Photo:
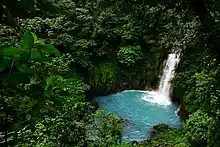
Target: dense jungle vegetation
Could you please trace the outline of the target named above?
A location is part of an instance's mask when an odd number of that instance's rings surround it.
[[[74,147],[86,146],[91,147],[102,147],[113,146],[122,147],[145,146],[185,147],[189,146],[202,147],[220,147],[220,50],[220,1],[212,0],[89,0],[0,0],[0,139],[0,146],[12,146],[23,147],[30,146],[51,147],[55,146]],[[155,88],[162,71],[163,62],[171,51],[181,52],[181,60],[177,68],[175,77],[173,81],[173,99],[185,107],[185,124],[181,130],[172,129],[165,126],[155,127],[150,138],[143,142],[125,142],[121,141],[122,126],[121,121],[108,112],[96,111],[96,105],[91,101],[93,97],[127,89],[136,89]]]

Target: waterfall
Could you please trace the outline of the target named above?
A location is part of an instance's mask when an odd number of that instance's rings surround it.
[[[142,97],[144,98],[141,98],[148,102],[167,106],[172,104],[171,99],[170,101],[171,84],[170,82],[174,76],[176,66],[179,62],[180,58],[179,56],[181,55],[174,53],[172,53],[168,55],[168,59],[167,59],[163,70],[163,74],[159,82],[159,86],[157,90],[155,91],[149,91],[148,94],[150,94]],[[149,98],[149,96],[150,95],[151,98]]]
[[[172,53],[168,55],[168,60],[167,58],[165,66],[163,70],[163,74],[160,80],[159,84],[158,93],[164,96],[165,97],[169,98],[171,90],[171,85],[170,81],[172,80],[174,76],[175,70],[176,65],[179,63],[180,57],[179,59],[179,54]]]

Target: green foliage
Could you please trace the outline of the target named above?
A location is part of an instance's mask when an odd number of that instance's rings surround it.
[[[22,144],[18,145],[19,146],[25,145],[32,146],[40,145],[41,146],[58,146],[56,145],[65,146],[103,146],[116,145],[120,139],[122,130],[120,122],[112,115],[108,113],[100,111],[93,115],[89,116],[85,113],[85,109],[90,105],[80,104],[79,103],[75,105],[74,104],[72,109],[65,113],[59,114],[54,118],[46,117],[42,122],[38,122],[34,127],[34,131],[30,130],[30,126],[25,128],[19,132],[18,137],[22,140]],[[78,118],[76,112],[80,114],[86,116],[84,117]],[[90,140],[90,138],[95,138],[95,140]]]
[[[106,93],[126,89],[143,89],[147,86],[151,87],[157,85],[157,77],[161,74],[163,62],[170,51],[181,52],[183,55],[174,80],[174,97],[185,103],[187,109],[191,115],[187,121],[184,131],[191,144],[205,144],[210,147],[220,144],[218,140],[220,107],[219,94],[220,88],[219,51],[219,14],[218,9],[219,3],[215,1],[175,1],[151,0],[109,1],[95,0],[91,1],[53,0],[1,0],[0,5],[0,80],[1,85],[0,120],[1,125],[0,132],[5,132],[6,139],[2,142],[8,147],[7,138],[11,146],[19,145],[38,146],[137,146],[132,143],[120,143],[120,122],[111,115],[101,113],[97,116],[90,115],[94,108],[86,102],[84,93],[90,88],[103,88]],[[149,141],[149,146],[161,145],[168,146],[189,146],[180,131],[162,128],[167,131],[162,131],[158,136]],[[98,139],[92,140],[87,134],[89,124],[93,126],[97,123],[94,118],[99,119],[102,115],[106,117],[97,127],[98,133]],[[210,121],[211,126],[207,126]]]
[[[149,142],[143,143],[143,146],[150,146],[148,147],[155,145],[161,146],[174,147],[188,147],[189,145],[186,139],[183,135],[181,131],[179,130],[171,129],[167,129],[162,131],[158,134],[158,135],[150,139]]]
[[[121,47],[118,53],[117,52],[117,56],[119,63],[124,64],[126,66],[133,66],[136,62],[137,60],[141,59],[142,55],[141,51],[139,46],[128,46],[126,47]]]
[[[9,63],[9,59],[3,58],[1,63],[0,66],[0,72],[1,72],[7,67]]]
[[[56,145],[63,146],[84,146],[86,145],[85,122],[84,122],[78,118],[75,112],[76,111],[83,114],[84,106],[86,105],[82,104],[80,107],[78,103],[77,106],[72,105],[73,107],[72,109],[68,109],[68,113],[59,113],[54,117],[50,117],[46,116],[43,120],[39,122],[32,128],[29,126],[26,127],[18,133],[18,136],[20,140],[22,140],[19,146],[25,145],[32,146],[58,146]],[[71,113],[70,115],[68,114]]]
[[[57,105],[69,103],[72,103],[84,101],[84,93],[87,89],[88,91],[88,86],[83,83],[78,77],[73,77],[69,79],[66,79],[60,76],[51,76],[46,79],[45,95],[49,98],[47,99],[49,99],[53,101],[57,101]]]
[[[219,68],[216,62],[216,59],[209,55],[206,55],[209,53],[203,53],[198,57],[191,61],[193,63],[185,62],[184,68],[191,69],[187,71],[182,71],[177,74],[175,78],[175,83],[176,87],[179,87],[175,90],[177,91],[183,95],[183,100],[187,105],[187,110],[191,113],[195,112],[199,109],[203,110],[203,111],[212,114],[210,115],[218,116],[219,110],[219,90],[220,88],[218,82]],[[185,84],[183,83],[183,79],[185,80]]]
[[[29,63],[35,60],[39,61],[43,58],[50,58],[38,52],[38,46],[34,42],[34,34],[26,31],[20,45],[22,48],[16,48],[9,45],[5,45],[1,47],[1,56],[2,60],[1,69],[2,67],[1,74],[1,91],[2,89],[1,98],[1,103],[3,110],[1,117],[5,120],[4,123],[5,127],[9,132],[13,130],[16,131],[20,129],[22,125],[26,123],[26,122],[35,121],[37,116],[34,107],[39,106],[44,104],[40,101],[31,96],[37,93],[32,88],[37,86],[40,92],[41,85],[30,84],[30,81],[33,74],[34,69],[29,66]],[[24,86],[29,83],[32,87],[28,89],[24,89]],[[9,73],[4,71],[9,67]],[[7,144],[8,137],[6,141],[6,138],[3,142]],[[12,121],[8,118],[16,119],[16,121]],[[9,137],[6,132],[4,135]],[[59,52],[56,48],[54,51]],[[38,56],[32,56],[36,54]],[[32,117],[33,114],[36,117]],[[43,97],[40,99],[43,100]],[[11,109],[9,112],[9,108]],[[26,93],[31,92],[28,94]]]
[[[21,48],[17,48],[12,46],[7,45],[1,46],[1,50],[0,54],[2,57],[2,70],[4,70],[4,68],[8,67],[10,62],[8,61],[11,60],[12,62],[11,67],[11,71],[12,69],[15,64],[17,68],[20,72],[11,73],[11,72],[6,76],[4,74],[0,76],[3,78],[2,81],[7,82],[8,79],[10,81],[7,83],[17,84],[21,83],[20,82],[25,80],[26,75],[28,75],[30,70],[25,65],[29,60],[42,61],[48,61],[50,58],[43,55],[36,49],[38,49],[36,45],[35,47],[34,40],[33,33],[27,32],[26,31],[21,42]],[[59,53],[59,51],[58,50],[54,48],[53,52]],[[15,80],[15,76],[16,78],[18,80]]]
[[[118,69],[117,64],[116,64],[109,62],[104,63],[106,62],[102,63],[101,63],[93,68],[90,72],[90,74],[89,72],[90,77],[89,81],[92,86],[97,86],[97,87],[108,84],[109,83],[114,82],[114,81],[116,78],[118,71]]]
[[[105,119],[98,121],[103,125],[97,126],[96,121],[99,117],[99,112],[96,116],[90,114],[95,110],[90,104],[85,102],[85,97],[84,93],[88,90],[89,86],[83,83],[82,78],[71,72],[70,66],[74,63],[74,60],[70,54],[63,54],[62,56],[56,48],[49,44],[45,44],[32,33],[26,32],[21,42],[21,48],[17,48],[10,46],[2,46],[2,57],[1,70],[3,71],[9,67],[11,72],[4,77],[1,84],[5,86],[3,90],[4,94],[2,103],[3,107],[3,112],[0,116],[4,121],[4,126],[7,130],[3,137],[7,138],[1,143],[10,144],[14,146],[87,146],[96,146],[101,141],[103,145],[108,144],[114,144],[119,142],[121,138],[121,128],[120,122],[111,115],[102,113],[102,115],[105,115]],[[89,125],[96,126],[98,131],[98,137],[95,142],[90,140],[87,133],[92,131],[87,127]],[[112,73],[104,72],[107,78],[113,78]],[[50,59],[50,62],[42,62],[42,57]],[[20,72],[15,72],[11,70],[14,66]],[[105,66],[99,66],[102,71],[106,70]],[[53,58],[51,54],[59,56]],[[13,140],[8,141],[8,138],[13,138]],[[10,87],[12,83],[14,86]]]
[[[208,145],[208,144],[212,145],[210,144],[212,143],[208,142],[212,136],[209,135],[213,134],[210,132],[214,130],[213,129],[215,121],[212,117],[209,117],[207,113],[201,112],[203,111],[199,110],[197,111],[191,115],[190,116],[188,120],[187,119],[186,124],[184,127],[185,135],[190,142],[195,145],[204,146]]]
[[[174,83],[175,84],[174,91],[176,95],[181,96],[182,101],[186,104],[187,111],[191,114],[188,120],[186,120],[186,124],[184,128],[185,135],[192,145],[197,146],[215,146],[219,143],[217,138],[218,134],[215,130],[219,130],[219,109],[220,103],[219,98],[219,65],[217,61],[213,55],[208,51],[202,51],[204,52],[195,53],[190,55],[185,55],[177,71],[177,75],[175,76]]]
[[[98,147],[107,146],[113,146],[121,143],[122,127],[120,120],[116,119],[113,115],[107,112],[103,111],[99,111],[95,114],[94,119],[95,119],[95,123],[92,128],[96,130],[92,130],[93,134],[90,136],[96,137],[95,141],[90,144],[90,146]]]
[[[53,54],[57,56],[60,56],[60,52],[53,46],[49,44],[45,44],[41,45],[41,46],[43,50],[44,51],[49,54]]]

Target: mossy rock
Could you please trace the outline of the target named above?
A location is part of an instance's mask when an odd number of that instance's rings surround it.
[[[150,138],[153,138],[157,136],[161,133],[165,132],[169,130],[169,126],[165,124],[158,124],[154,126],[153,127],[150,134]]]
[[[153,129],[157,131],[163,132],[169,129],[169,126],[165,124],[158,124],[154,126],[153,125]]]

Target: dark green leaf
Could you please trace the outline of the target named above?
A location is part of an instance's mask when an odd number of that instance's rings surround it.
[[[27,11],[33,10],[34,9],[35,1],[36,0],[24,0],[24,9]]]
[[[30,81],[29,76],[28,78],[29,74],[28,73],[20,72],[14,72],[10,74],[7,80],[7,83],[11,85],[16,85],[22,83],[29,83]]]
[[[18,48],[13,47],[9,46],[3,46],[5,47],[1,47],[0,50],[0,55],[10,58],[13,58],[20,59],[20,54],[21,50]]]
[[[30,90],[33,92],[30,94],[35,95],[39,95],[39,96],[44,94],[44,87],[43,89],[42,85],[38,84],[31,84],[30,86]]]
[[[32,51],[31,54],[31,58],[30,59],[32,60],[44,62],[44,61],[47,62],[51,61],[52,59],[48,57],[42,55],[38,52],[36,51]]]
[[[23,63],[29,62],[27,61],[30,59],[31,53],[29,52],[22,52],[20,56],[20,61]]]
[[[27,71],[24,69],[26,69],[26,65],[24,64],[16,63],[15,65],[18,70],[22,72],[23,72]]]
[[[26,51],[30,51],[33,47],[34,43],[34,39],[33,35],[29,32],[28,31],[24,33],[23,39],[21,45],[22,49]]]
[[[57,56],[61,56],[60,53],[53,45],[49,44],[43,44],[45,45],[41,45],[41,46],[46,53],[53,54]]]
[[[5,58],[3,58],[2,62],[0,64],[0,72],[2,72],[8,65],[10,60]]]
[[[25,66],[27,65],[18,63],[15,65],[17,69],[21,72],[25,72],[30,74],[36,72],[36,69],[31,69]]]

